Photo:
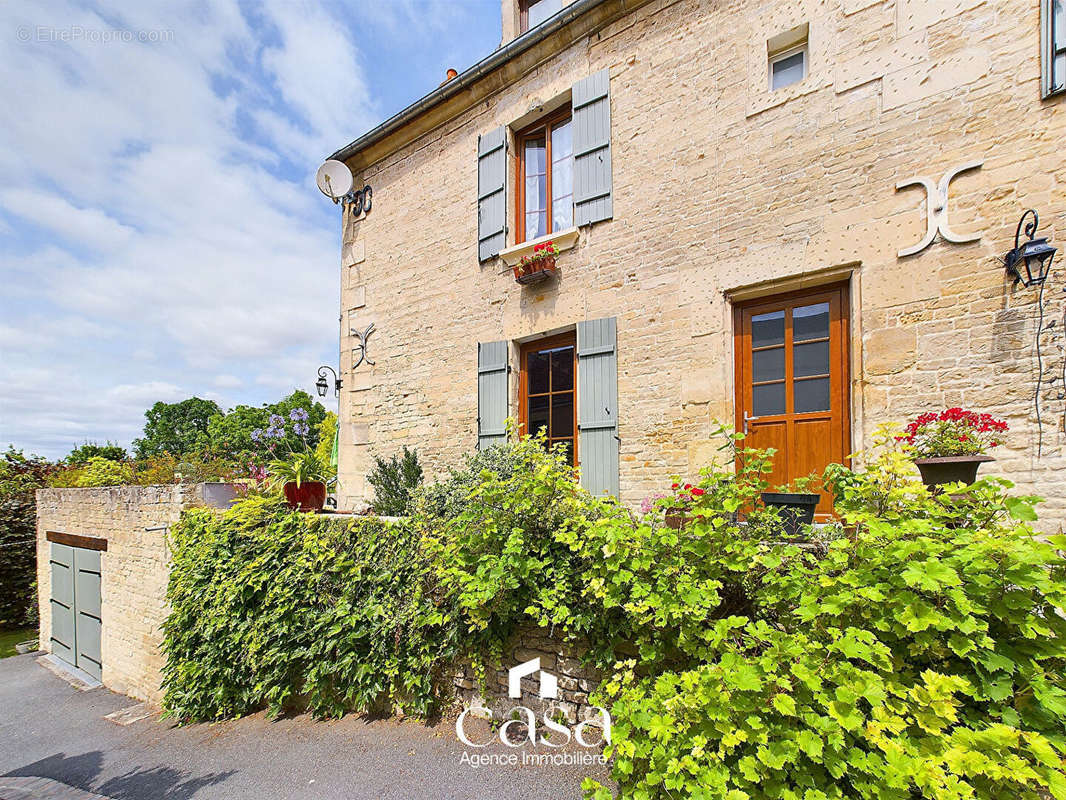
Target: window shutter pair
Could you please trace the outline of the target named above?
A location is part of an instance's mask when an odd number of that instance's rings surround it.
[[[609,71],[604,69],[577,82],[572,88],[572,118],[573,124],[575,225],[581,226],[613,218]],[[506,245],[507,126],[501,126],[478,138],[478,240],[479,260],[484,261],[498,254]]]
[[[616,318],[607,318],[577,323],[578,395],[578,454],[582,486],[596,496],[619,495],[619,463]],[[478,344],[478,450],[506,442],[505,422],[509,412],[508,344],[505,340]]]

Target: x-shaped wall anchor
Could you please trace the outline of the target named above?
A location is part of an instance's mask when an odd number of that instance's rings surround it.
[[[959,174],[981,167],[984,161],[971,161],[949,170],[941,178],[938,185],[928,178],[918,177],[897,183],[896,190],[919,184],[924,187],[927,195],[926,200],[927,228],[925,235],[921,241],[915,245],[898,251],[898,257],[906,257],[920,252],[933,243],[938,231],[945,241],[956,243],[965,243],[980,240],[980,234],[966,235],[952,231],[948,219],[948,192],[951,181]]]

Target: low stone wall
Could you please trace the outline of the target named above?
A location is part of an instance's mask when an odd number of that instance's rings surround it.
[[[51,581],[49,532],[107,540],[107,550],[101,553],[101,618],[102,682],[106,687],[138,699],[156,702],[160,700],[162,624],[167,615],[166,592],[170,562],[166,529],[178,520],[183,509],[195,506],[226,507],[233,498],[232,487],[222,484],[179,484],[171,485],[49,489],[37,490],[38,597],[40,612],[40,648],[51,651]]]
[[[589,694],[598,684],[601,676],[591,669],[583,666],[581,659],[587,648],[579,642],[569,642],[553,635],[549,630],[532,626],[521,626],[507,645],[499,662],[484,665],[487,686],[482,687],[472,668],[465,664],[457,675],[455,683],[457,700],[466,707],[486,708],[492,711],[493,719],[506,721],[512,708],[520,704],[540,713],[557,710],[571,723],[601,716],[589,703]],[[536,658],[540,658],[540,669],[552,673],[558,680],[558,699],[540,699],[540,675],[534,674],[521,679],[522,699],[508,697],[508,670]]]

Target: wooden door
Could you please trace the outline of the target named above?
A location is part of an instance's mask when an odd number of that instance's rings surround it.
[[[736,427],[746,433],[745,446],[776,451],[773,473],[768,477],[771,489],[812,473],[820,474],[829,463],[847,463],[850,432],[848,361],[848,300],[846,284],[832,287],[755,300],[738,306],[735,313]],[[821,516],[832,513],[832,498],[825,491],[816,510]]]

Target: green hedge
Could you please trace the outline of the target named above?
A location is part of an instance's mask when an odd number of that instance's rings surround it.
[[[1038,538],[1029,527],[1034,499],[1010,496],[1008,482],[989,480],[933,497],[915,480],[905,455],[891,448],[862,470],[829,470],[842,520],[805,544],[780,543],[780,521],[757,505],[770,455],[741,450],[743,469],[735,473],[732,452],[640,520],[618,505],[593,499],[576,486],[564,457],[527,440],[473,459],[443,484],[421,491],[409,524],[389,526],[372,519],[348,522],[286,512],[273,500],[250,498],[220,517],[205,511],[188,512],[175,531],[170,617],[166,624],[166,707],[184,719],[220,718],[300,701],[321,716],[394,706],[429,715],[448,699],[448,679],[458,658],[495,653],[518,624],[529,620],[591,643],[589,658],[609,676],[591,699],[609,708],[613,719],[612,774],[621,797],[817,800],[828,798],[1066,798],[1063,755],[1066,748],[1065,623],[1059,612],[1066,600],[1065,537]],[[686,505],[689,522],[680,531],[662,524],[665,505]],[[598,799],[611,793],[590,780],[585,791]]]

